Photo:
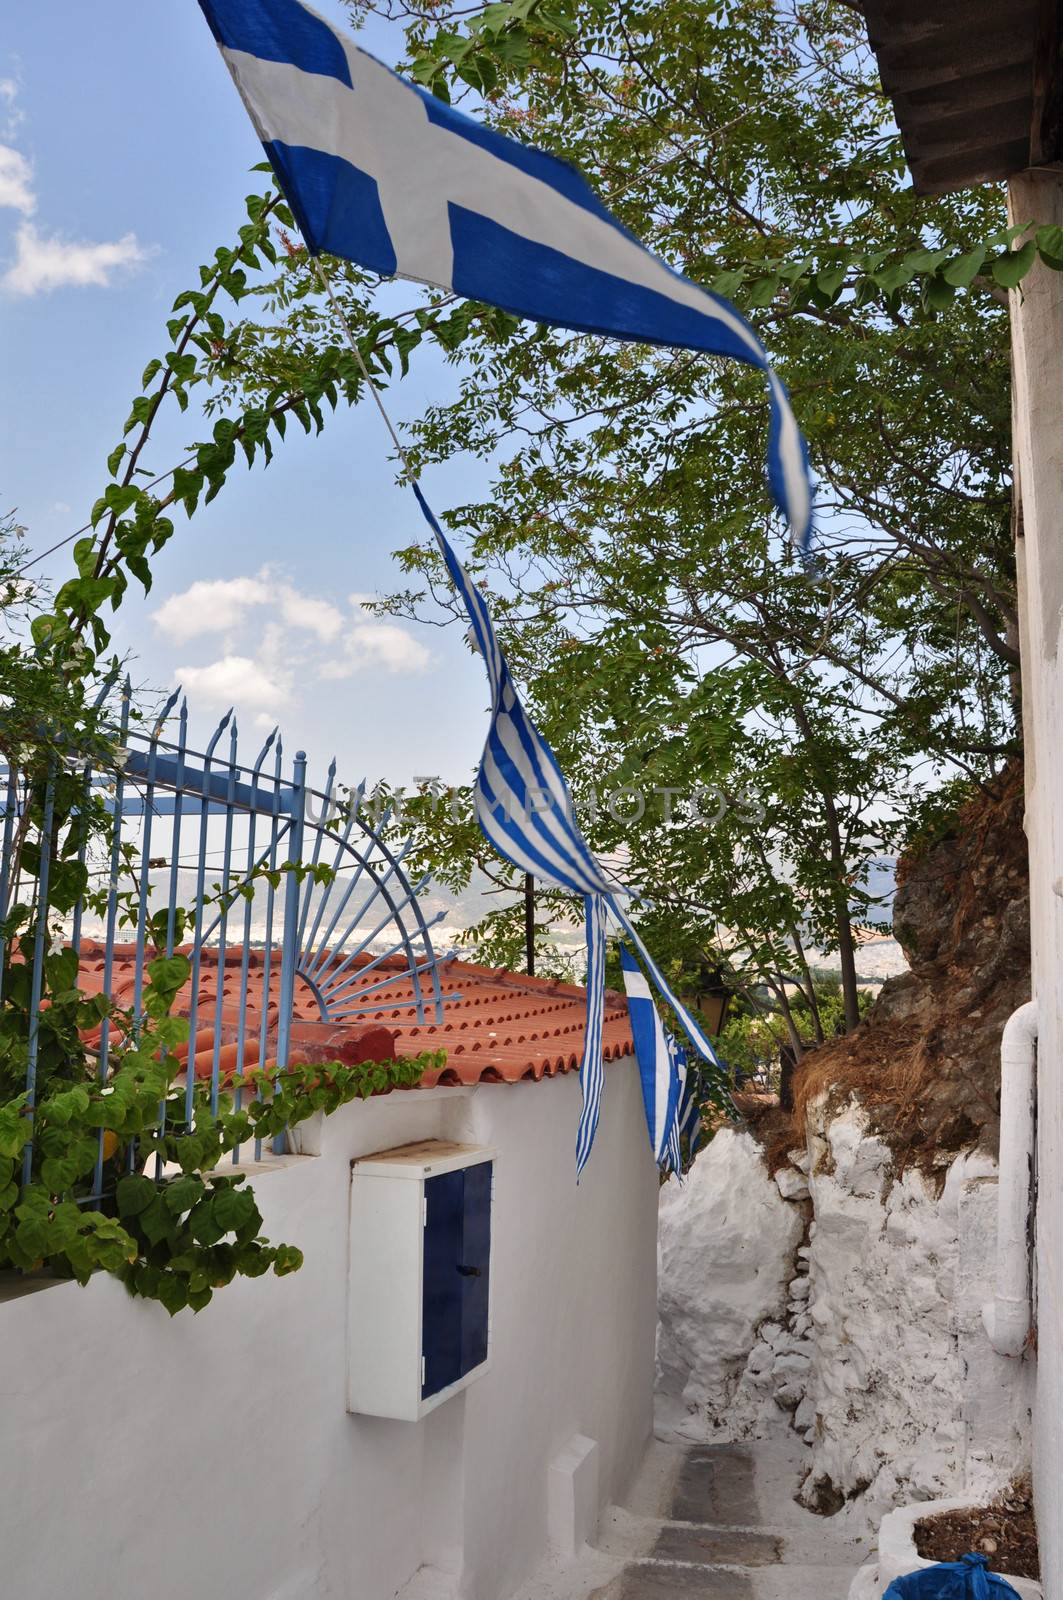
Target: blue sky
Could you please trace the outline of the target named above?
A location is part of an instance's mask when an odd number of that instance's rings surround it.
[[[249,174],[260,148],[194,0],[152,4],[99,0],[89,7],[8,0],[0,63],[0,505],[16,506],[36,551],[78,528],[106,480],[104,459],[118,438],[143,365],[164,348],[166,318],[175,294],[196,281],[196,268],[243,220],[243,197],[264,179]],[[421,536],[423,527],[412,495],[396,486],[380,419],[367,404],[332,418],[320,439],[292,430],[268,471],[237,469],[219,498],[178,531],[155,565],[155,587],[146,600],[131,594],[119,612],[116,643],[135,654],[134,679],[149,688],[170,689],[180,673],[188,689],[194,731],[205,732],[234,699],[246,749],[256,746],[267,723],[279,719],[289,748],[304,744],[318,773],[334,752],[343,778],[408,782],[416,773],[466,780],[486,732],[486,690],[481,668],[453,629],[370,625],[351,598],[401,585],[390,551]],[[456,390],[458,374],[429,353],[390,401],[400,418]],[[203,429],[191,412],[158,428],[144,463],[158,472],[172,466]],[[425,486],[439,510],[483,489],[484,469],[476,462],[433,472]],[[362,42],[393,63],[402,51],[400,32],[374,20]],[[55,582],[70,575],[68,549],[38,568]],[[317,0],[318,9],[340,21],[338,0]]]

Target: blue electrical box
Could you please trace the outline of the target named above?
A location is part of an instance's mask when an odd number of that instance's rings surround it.
[[[351,1163],[348,1410],[415,1421],[487,1370],[490,1353],[491,1239],[495,1152],[430,1139],[363,1158]]]

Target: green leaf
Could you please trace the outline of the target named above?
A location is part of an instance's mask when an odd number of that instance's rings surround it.
[[[752,308],[757,308],[769,305],[775,297],[781,280],[777,274],[758,279],[744,297],[746,305]]]
[[[28,1096],[24,1093],[15,1099],[0,1106],[0,1156],[14,1158],[20,1155],[31,1131],[31,1123],[24,1111]]]
[[[888,267],[880,269],[872,274],[873,279],[880,289],[890,294],[907,285],[915,275],[915,270],[906,259]]]
[[[303,1253],[297,1248],[291,1245],[281,1244],[276,1249],[274,1261],[274,1271],[277,1276],[284,1276],[299,1270],[303,1264]]]
[[[131,1218],[142,1215],[157,1197],[157,1191],[155,1183],[145,1176],[137,1174],[129,1174],[120,1179],[116,1187],[116,1198],[119,1214],[122,1218]]]
[[[956,287],[968,288],[981,269],[986,257],[986,245],[979,245],[966,254],[955,258],[942,268],[941,275],[946,282]]]
[[[714,293],[728,299],[733,298],[745,280],[745,272],[741,269],[733,271],[728,271],[717,274],[711,281],[710,287]]]
[[[1037,246],[1035,240],[1030,240],[1017,251],[1007,251],[993,260],[989,265],[994,280],[1002,287],[1009,289],[1017,287],[1037,258]]]
[[[1047,263],[1059,270],[1059,263],[1063,262],[1063,226],[1049,225],[1038,229],[1035,236],[1037,248]]]
[[[920,275],[935,272],[940,265],[949,258],[949,249],[943,249],[934,251],[922,249],[912,252],[905,256],[904,263],[911,271],[913,275]]]
[[[251,1191],[224,1188],[215,1192],[211,1205],[212,1217],[223,1233],[235,1232],[247,1224],[254,1218],[256,1211],[254,1195]]]
[[[817,273],[814,281],[817,288],[831,303],[836,299],[845,281],[848,270],[844,265]]]
[[[65,948],[48,956],[45,961],[45,976],[49,989],[56,991],[70,989],[76,982],[79,964],[77,952],[69,948]]]
[[[163,1204],[172,1215],[176,1216],[191,1209],[202,1197],[204,1190],[203,1182],[199,1175],[192,1173],[181,1177],[165,1185],[161,1192]]]
[[[156,957],[146,965],[151,987],[160,995],[172,997],[183,987],[189,976],[191,968],[187,958],[179,955]]]
[[[185,1278],[171,1272],[162,1272],[154,1295],[172,1317],[173,1317],[190,1302]]]
[[[207,1196],[199,1202],[189,1215],[187,1222],[194,1238],[198,1243],[210,1247],[218,1244],[229,1229],[221,1225],[213,1213],[213,1200],[217,1198]]]
[[[66,1191],[74,1182],[78,1174],[77,1162],[69,1158],[49,1158],[42,1161],[40,1169],[40,1179],[51,1193],[60,1194]]]

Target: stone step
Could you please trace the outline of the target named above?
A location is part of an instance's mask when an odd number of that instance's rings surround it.
[[[787,1563],[755,1568],[725,1565],[695,1565],[646,1557],[629,1562],[609,1584],[595,1591],[589,1600],[706,1600],[846,1600],[852,1575],[850,1568]]]
[[[604,1590],[599,1590],[590,1600],[669,1600],[673,1597],[681,1597],[685,1600],[755,1600],[750,1574],[740,1568],[695,1566],[645,1559],[630,1563]]]
[[[696,1565],[750,1567],[777,1564],[784,1559],[783,1539],[779,1536],[759,1531],[736,1529],[721,1529],[700,1525],[673,1522],[663,1526],[656,1542],[648,1553],[650,1559],[656,1561],[674,1561]]]
[[[825,1570],[853,1572],[867,1556],[867,1543],[836,1536],[829,1528],[768,1526],[736,1527],[638,1517],[626,1513],[620,1537],[614,1537],[606,1523],[600,1529],[599,1546],[604,1551],[614,1550],[628,1560],[633,1547],[646,1559],[712,1566],[717,1565],[765,1569],[783,1566],[802,1566]]]
[[[679,1521],[745,1526],[757,1525],[763,1520],[755,1488],[755,1459],[750,1449],[731,1445],[707,1445],[691,1448],[683,1459],[673,1493],[669,1515]]]

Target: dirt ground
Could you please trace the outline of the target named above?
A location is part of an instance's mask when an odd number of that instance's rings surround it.
[[[916,1548],[921,1557],[937,1561],[953,1561],[970,1552],[985,1554],[990,1571],[1038,1580],[1040,1576],[1038,1542],[1029,1480],[1010,1485],[990,1506],[969,1511],[948,1513],[920,1522],[915,1529]]]

